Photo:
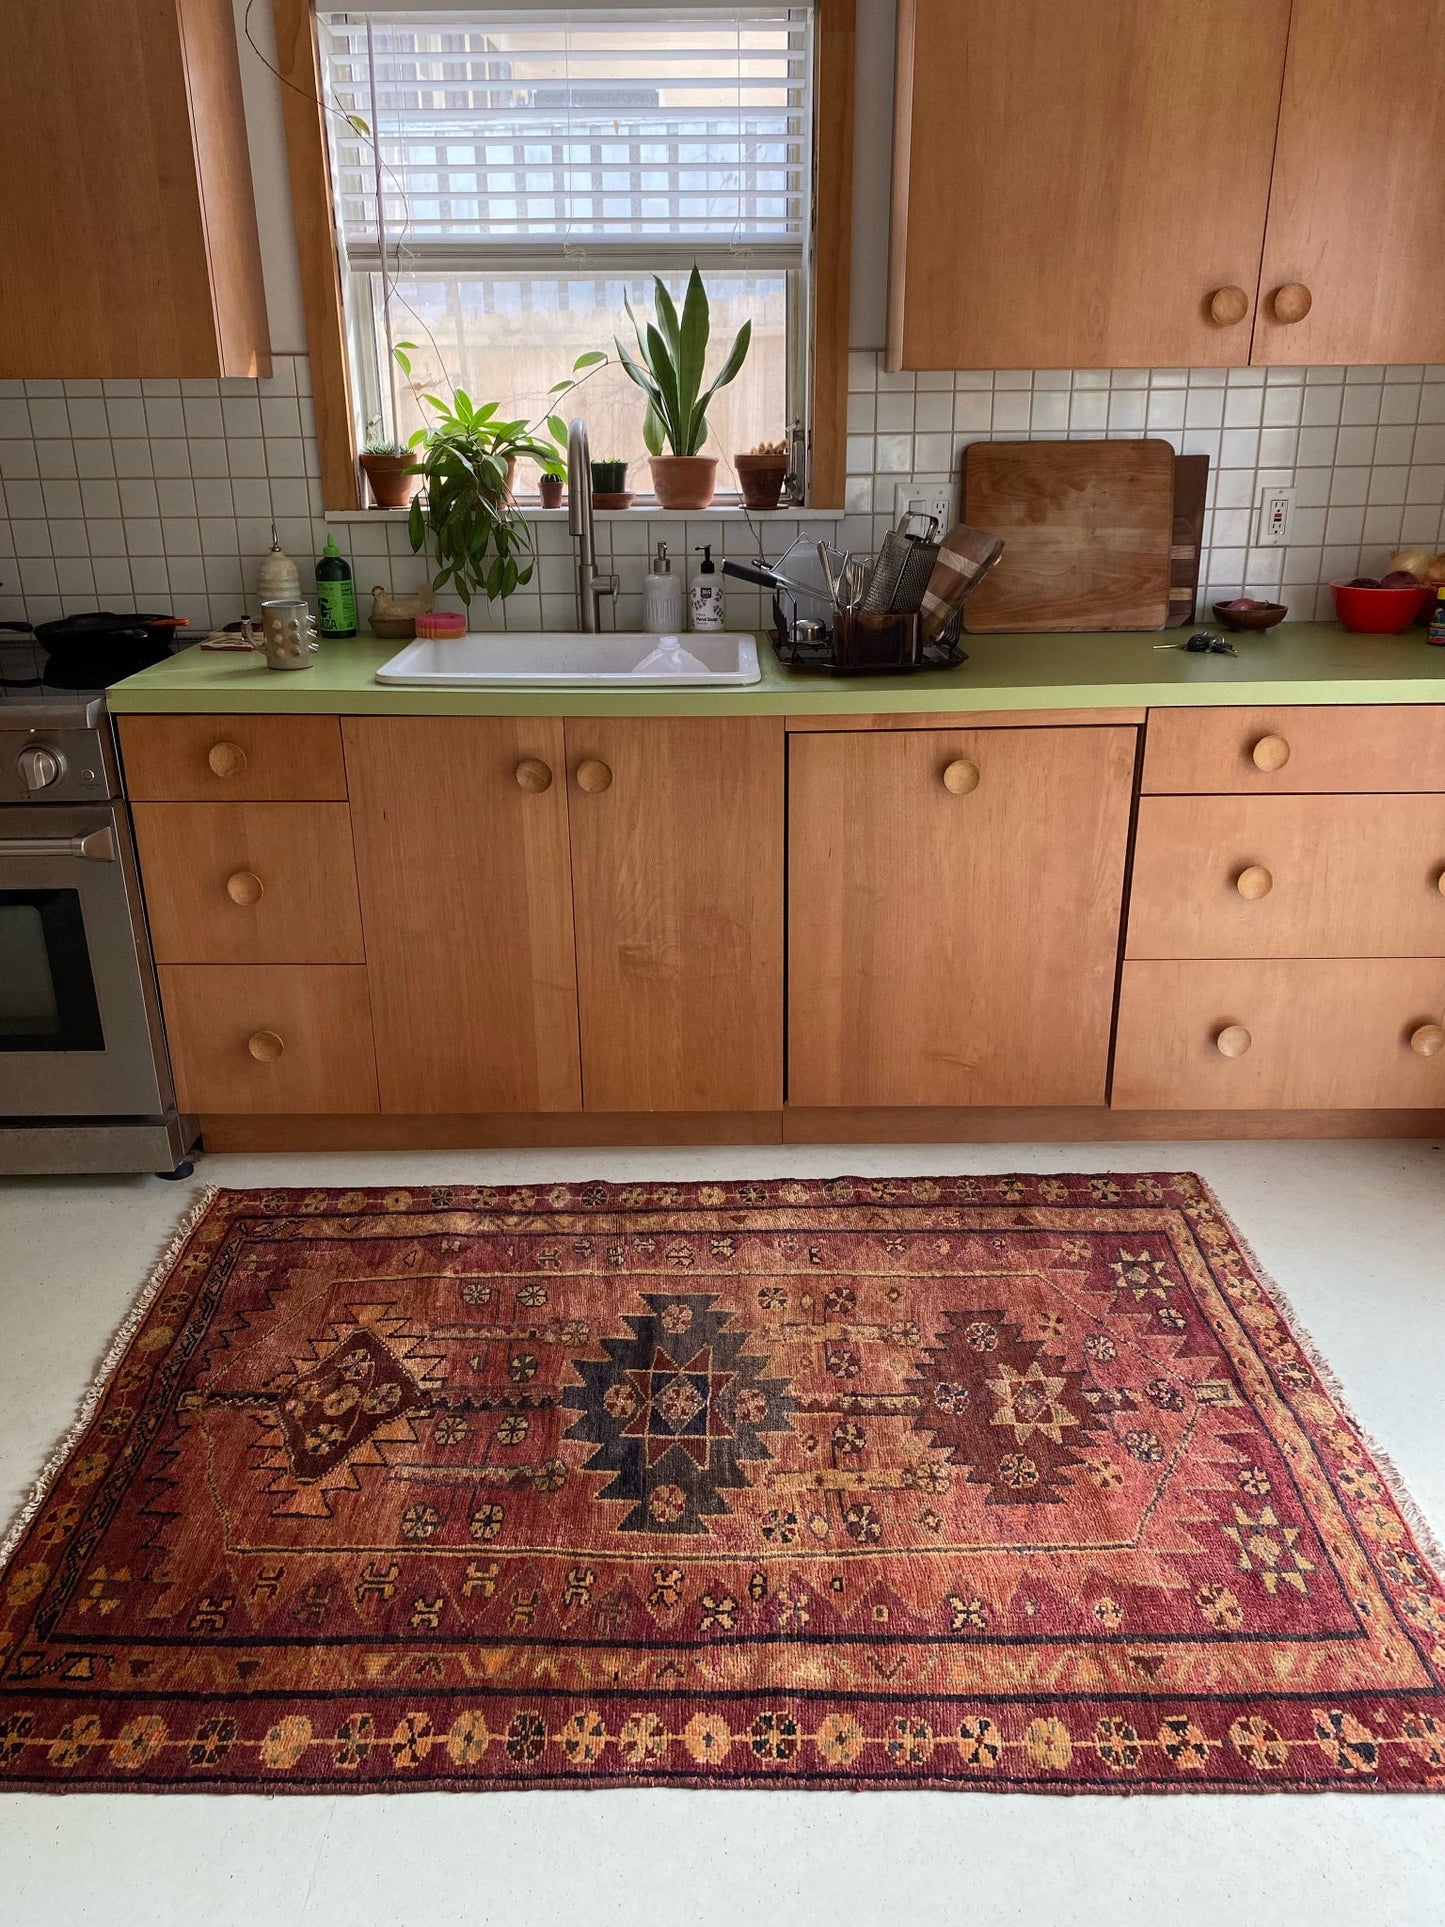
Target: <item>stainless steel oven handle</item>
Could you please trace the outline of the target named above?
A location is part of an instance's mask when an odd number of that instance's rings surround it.
[[[83,835],[70,837],[34,837],[0,838],[0,860],[9,857],[50,857],[63,856],[93,861],[112,862],[118,858],[112,828],[108,825]]]

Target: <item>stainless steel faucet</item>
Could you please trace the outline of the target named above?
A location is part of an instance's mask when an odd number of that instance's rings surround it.
[[[618,594],[619,577],[599,572],[596,567],[595,528],[589,445],[586,426],[580,418],[569,423],[567,460],[568,526],[576,548],[576,590],[579,629],[590,634],[601,630],[601,596]]]

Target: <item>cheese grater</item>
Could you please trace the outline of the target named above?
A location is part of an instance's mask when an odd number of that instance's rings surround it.
[[[907,514],[883,539],[873,573],[862,603],[863,610],[870,613],[915,611],[920,608],[938,553],[939,526],[935,517]],[[926,533],[920,537],[909,532],[909,525],[915,522],[926,523]]]

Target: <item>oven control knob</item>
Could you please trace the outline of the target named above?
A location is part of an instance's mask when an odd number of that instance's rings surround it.
[[[42,790],[54,784],[61,776],[64,766],[60,752],[46,745],[33,745],[22,750],[18,756],[17,765],[20,776],[27,789],[34,791]]]

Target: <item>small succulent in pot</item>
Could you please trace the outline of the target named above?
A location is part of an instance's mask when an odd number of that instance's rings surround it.
[[[615,494],[626,489],[628,462],[620,459],[601,459],[592,461],[590,465],[594,491],[601,494]]]
[[[381,509],[405,508],[409,505],[419,480],[415,454],[403,444],[382,436],[372,436],[367,442],[359,458],[376,508]]]
[[[744,506],[751,509],[772,510],[778,507],[789,464],[787,440],[760,444],[750,452],[735,455],[733,459]]]
[[[640,324],[625,296],[624,301],[638,341],[636,357],[619,339],[614,343],[626,373],[648,398],[643,431],[658,502],[665,509],[701,509],[711,502],[715,484],[717,460],[698,453],[708,435],[707,408],[716,392],[734,379],[745,361],[751,338],[751,321],[744,322],[710,387],[701,391],[710,331],[710,306],[697,266],[693,266],[680,314],[662,279],[654,277],[655,323]]]
[[[539,495],[542,508],[555,509],[562,505],[565,489],[565,474],[554,468],[545,468],[540,476],[538,483]]]

